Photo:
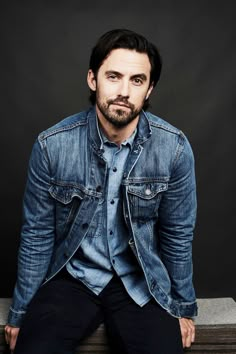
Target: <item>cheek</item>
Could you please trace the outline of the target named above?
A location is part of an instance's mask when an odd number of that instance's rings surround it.
[[[148,94],[148,86],[146,85],[144,86],[133,86],[131,87],[131,91],[130,91],[133,98],[139,101],[141,101],[145,100],[145,99]]]
[[[138,92],[135,92],[132,97],[132,102],[137,106],[143,106],[144,103],[146,98],[146,94]]]
[[[107,99],[114,98],[118,95],[117,94],[115,87],[111,85],[112,86],[106,85],[105,87],[105,85],[101,88],[97,87],[97,97],[102,101],[106,101]]]

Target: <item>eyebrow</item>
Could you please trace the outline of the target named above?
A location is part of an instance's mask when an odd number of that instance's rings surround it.
[[[139,73],[141,74],[136,74],[130,77],[133,79],[138,78],[139,78],[143,80],[143,81],[147,81],[147,76],[143,73]]]
[[[146,74],[142,73],[140,73],[138,74],[133,75],[132,74],[131,79],[139,78],[143,80],[143,81],[147,81],[147,78]],[[121,77],[124,75],[119,72],[114,70],[109,70],[105,72],[106,75],[113,74],[118,75],[116,76]]]

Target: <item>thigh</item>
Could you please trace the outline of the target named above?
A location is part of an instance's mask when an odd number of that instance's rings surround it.
[[[171,316],[154,301],[156,300],[151,300],[150,302],[142,307],[133,302],[131,302],[122,308],[120,308],[116,311],[109,313],[106,319],[107,328],[113,353],[121,354],[182,354],[183,352],[182,342],[179,323],[179,320]]]
[[[66,354],[73,353],[80,340],[93,331],[102,322],[103,318],[102,311],[96,296],[84,285],[71,277],[70,274],[56,277],[41,287],[31,302],[28,309],[20,330],[14,354],[40,354],[44,353],[51,354]]]

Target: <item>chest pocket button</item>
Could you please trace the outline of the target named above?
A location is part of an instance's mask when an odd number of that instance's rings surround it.
[[[148,187],[145,191],[145,195],[149,196],[149,194],[150,196],[152,192],[151,191]]]

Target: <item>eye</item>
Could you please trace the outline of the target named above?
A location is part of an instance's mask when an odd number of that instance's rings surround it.
[[[134,85],[138,86],[142,85],[143,81],[141,78],[136,77],[136,78],[133,79],[133,81]]]
[[[118,78],[116,74],[110,74],[108,75],[107,76],[108,80],[112,81],[116,81]]]

